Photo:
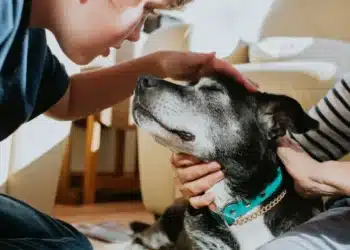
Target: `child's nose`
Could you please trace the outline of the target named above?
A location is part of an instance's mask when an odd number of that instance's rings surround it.
[[[140,30],[138,29],[132,33],[127,39],[128,41],[133,42],[137,42],[140,38]]]

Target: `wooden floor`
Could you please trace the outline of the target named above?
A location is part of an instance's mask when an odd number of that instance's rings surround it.
[[[144,207],[141,202],[138,201],[134,202],[123,202],[103,203],[85,206],[79,206],[57,205],[54,210],[53,216],[69,223],[92,223],[107,222],[115,221],[122,224],[126,225],[130,222],[134,220],[142,221],[148,223],[154,222],[153,215],[150,213],[146,212]],[[95,240],[90,238],[94,250],[114,250],[124,248],[117,243],[105,243],[101,241]]]
[[[96,223],[106,221],[110,221],[114,220],[122,224],[126,225],[133,220],[137,220],[150,223],[154,221],[151,213],[146,212],[144,207],[141,202],[137,201],[133,202],[123,202],[103,203],[91,205],[82,206],[58,205],[55,207],[53,215],[55,217],[65,221],[69,223],[77,223],[81,222],[90,223]]]

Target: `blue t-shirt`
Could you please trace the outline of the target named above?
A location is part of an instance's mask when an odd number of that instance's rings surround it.
[[[45,112],[62,98],[68,87],[69,81],[69,77],[64,68],[58,60],[52,53],[47,45],[45,31],[44,29],[39,29],[29,28],[30,15],[31,11],[31,0],[1,0],[0,3],[0,141],[4,139],[10,135],[24,123]]]

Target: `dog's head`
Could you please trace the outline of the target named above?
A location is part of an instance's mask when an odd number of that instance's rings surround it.
[[[138,80],[133,103],[133,117],[138,126],[153,135],[158,142],[171,149],[193,155],[203,160],[218,160],[226,157],[247,156],[256,153],[260,155],[270,142],[274,142],[277,138],[284,135],[287,130],[296,133],[303,133],[318,126],[318,122],[314,120],[306,114],[298,102],[288,96],[262,93],[251,93],[236,82],[233,78],[218,74],[211,77],[203,77],[197,82],[193,82],[186,85],[179,85],[163,80],[148,76],[142,76]]]

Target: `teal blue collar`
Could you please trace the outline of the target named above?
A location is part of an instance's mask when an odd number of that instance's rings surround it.
[[[240,217],[246,214],[252,210],[256,207],[260,205],[274,194],[280,186],[282,182],[282,171],[279,167],[277,171],[277,176],[273,182],[268,185],[265,189],[254,198],[247,201],[239,201],[235,203],[231,203],[227,205],[222,209],[216,212],[211,212],[215,216],[221,215],[228,225],[230,226]]]

